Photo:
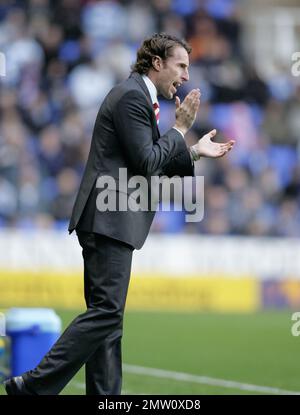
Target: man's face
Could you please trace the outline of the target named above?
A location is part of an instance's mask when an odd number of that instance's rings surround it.
[[[155,58],[158,60],[154,63],[158,65],[156,69],[158,70],[156,80],[156,85],[158,93],[167,99],[172,99],[176,93],[179,86],[184,82],[189,80],[188,66],[189,68],[189,56],[187,52],[184,48],[180,46],[175,46],[172,51],[172,55],[164,61],[161,60],[161,58]]]

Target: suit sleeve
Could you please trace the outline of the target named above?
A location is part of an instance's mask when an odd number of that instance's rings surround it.
[[[191,160],[191,157],[189,151],[187,152],[189,153],[183,152],[178,155],[174,157],[164,166],[162,170],[162,174],[167,176],[170,177],[177,175],[181,177],[188,176],[194,176],[194,164]],[[183,137],[182,140],[184,140]]]
[[[153,123],[151,109],[144,96],[141,92],[134,90],[125,94],[117,103],[113,111],[113,119],[115,128],[126,158],[130,167],[134,173],[146,176],[153,174],[158,171],[164,171],[164,167],[169,165],[169,169],[176,170],[176,163],[179,170],[189,161],[189,168],[192,173],[193,169],[188,149],[180,133],[173,128],[154,142],[152,137]],[[174,174],[180,174],[180,170],[178,172]],[[187,174],[192,175],[193,173]]]

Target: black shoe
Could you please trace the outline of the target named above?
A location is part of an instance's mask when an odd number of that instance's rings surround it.
[[[13,377],[3,382],[7,395],[33,395],[26,387],[23,379],[22,376],[16,376],[18,377]]]

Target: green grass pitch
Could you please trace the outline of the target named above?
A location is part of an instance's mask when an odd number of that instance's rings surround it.
[[[180,395],[189,394],[193,395],[222,394],[255,394],[268,393],[260,387],[274,388],[271,392],[276,394],[276,389],[300,392],[300,337],[292,337],[291,328],[293,323],[291,319],[292,311],[269,311],[246,314],[191,313],[127,311],[125,317],[124,326],[123,349],[124,374],[123,379],[123,394],[169,394]],[[84,385],[84,372],[82,368],[72,381],[67,385],[61,394],[78,395],[85,394]],[[80,311],[67,311],[57,310],[65,327]],[[243,384],[254,384],[254,390],[244,390]],[[157,373],[146,368],[160,369]],[[3,386],[0,387],[0,394],[4,394]],[[141,366],[143,373],[136,373]],[[231,385],[228,381],[236,382]]]

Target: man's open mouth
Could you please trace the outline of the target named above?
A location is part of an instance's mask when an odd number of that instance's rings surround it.
[[[177,82],[174,82],[173,85],[176,89],[181,86],[181,83]]]
[[[181,83],[177,82],[173,82],[172,86],[173,86],[175,90],[175,94],[177,91],[177,87],[178,89],[181,85]]]

